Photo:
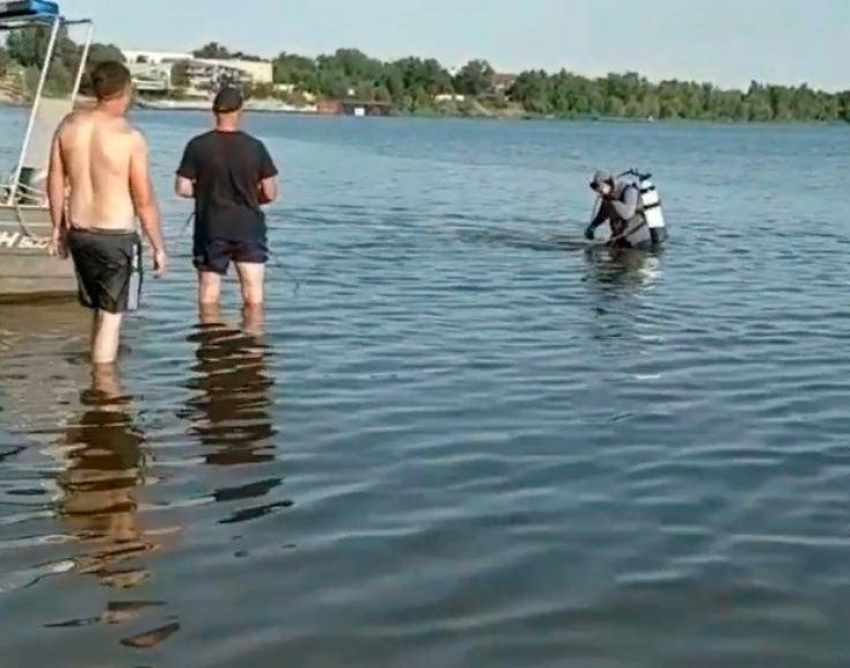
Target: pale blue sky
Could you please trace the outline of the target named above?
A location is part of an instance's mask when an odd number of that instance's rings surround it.
[[[654,79],[672,77],[713,81],[724,85],[746,86],[750,79],[792,84],[806,82],[830,89],[850,89],[850,0],[372,0],[63,0],[66,15],[89,15],[98,22],[99,38],[127,48],[185,50],[213,40],[241,50],[270,56],[282,50],[314,55],[344,46],[356,47],[383,59],[411,55],[436,56],[447,66],[462,64],[471,57],[485,57],[501,70],[516,71],[529,68],[566,69],[592,75],[635,69]]]

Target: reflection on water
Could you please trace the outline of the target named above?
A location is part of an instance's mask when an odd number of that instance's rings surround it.
[[[227,323],[216,306],[201,309],[200,323],[187,340],[197,346],[195,353],[196,361],[186,387],[193,393],[179,416],[191,424],[189,432],[196,437],[204,448],[204,461],[217,468],[261,464],[273,461],[276,431],[271,413],[272,401],[271,393],[275,383],[268,371],[269,350],[264,341],[264,311],[257,308],[244,308],[241,327],[237,328]],[[223,503],[266,497],[282,484],[282,479],[275,477],[217,489],[213,493],[214,500]],[[221,524],[233,524],[256,519],[291,505],[289,500],[240,509],[220,521]]]
[[[655,284],[662,277],[662,262],[664,250],[660,249],[650,252],[646,252],[628,249],[618,249],[601,246],[587,248],[585,255],[587,269],[585,282],[601,289],[615,288],[626,293],[632,293]]]
[[[573,235],[561,234],[541,234],[525,229],[478,229],[474,227],[458,227],[455,231],[456,237],[465,243],[500,248],[546,252],[560,251],[569,252],[579,251],[587,247],[587,242],[582,238]]]
[[[194,393],[180,416],[191,423],[190,430],[209,451],[205,456],[207,463],[220,466],[229,466],[265,462],[273,459],[273,438],[275,434],[270,409],[272,403],[270,393],[274,383],[267,371],[267,349],[263,339],[263,313],[261,309],[245,309],[242,328],[234,328],[225,322],[217,308],[207,308],[201,312],[201,322],[188,340],[198,346],[195,353],[197,361],[192,368],[193,374],[187,382],[187,388]]]
[[[699,126],[323,120],[265,116],[252,121],[290,168],[293,199],[270,209],[269,240],[304,283],[295,295],[286,274],[270,267],[266,323],[259,314],[204,313],[198,324],[188,239],[168,280],[148,282],[143,311],[127,319],[120,378],[91,377],[85,355],[90,316],[76,305],[0,311],[0,667],[135,668],[339,667],[640,668],[695,666],[798,668],[844,666],[848,655],[847,433],[847,341],[847,229],[837,218],[850,136],[845,129]],[[586,248],[577,217],[586,212],[588,169],[627,160],[626,149],[659,172],[675,236],[662,256]],[[170,186],[181,146],[207,119],[199,114],[143,114],[160,191]],[[165,227],[179,231],[186,205],[164,200]]]
[[[64,469],[56,478],[60,494],[55,503],[56,511],[69,535],[77,538],[77,549],[69,573],[95,577],[101,585],[118,590],[130,590],[139,587],[153,576],[144,558],[159,549],[161,535],[147,530],[139,511],[139,491],[146,483],[147,447],[145,437],[134,416],[134,398],[123,393],[117,366],[100,366],[92,370],[92,387],[82,392],[80,400],[85,412],[67,424],[59,452],[63,453]],[[121,625],[131,622],[148,611],[163,608],[167,603],[159,601],[109,601],[102,613],[92,617],[47,623],[44,628],[67,629],[98,625]],[[149,632],[123,640],[121,644],[134,647],[155,647],[179,629],[179,624],[171,623],[167,634]]]
[[[0,366],[5,424],[13,430],[11,438],[17,433],[32,439],[30,447],[16,446],[0,450],[0,464],[9,466],[13,476],[9,485],[0,474],[0,493],[5,491],[10,499],[26,499],[19,513],[5,517],[12,536],[38,554],[54,541],[67,547],[59,557],[37,558],[30,568],[0,571],[0,590],[23,591],[59,577],[68,578],[66,586],[82,586],[80,604],[69,609],[45,607],[40,625],[55,632],[105,625],[122,627],[149,613],[168,610],[166,601],[148,600],[145,593],[136,600],[104,600],[83,583],[96,582],[117,597],[143,591],[155,575],[149,561],[169,537],[180,530],[147,527],[140,496],[151,481],[147,473],[153,454],[139,417],[139,400],[124,390],[117,366],[89,367],[86,352],[90,313],[69,300],[51,304],[0,305]],[[48,519],[56,523],[44,532],[48,537],[28,536],[30,524]],[[157,645],[151,632],[143,632],[143,640],[148,648]],[[39,471],[40,482],[27,474],[28,470]],[[121,642],[134,647],[135,635]]]
[[[601,246],[588,249],[585,253],[585,274],[583,282],[589,297],[589,306],[594,316],[592,335],[598,342],[617,343],[617,351],[633,354],[644,354],[659,332],[647,325],[647,319],[653,311],[650,301],[651,289],[663,276],[663,249],[650,253],[627,249],[615,249]]]
[[[113,625],[123,624],[132,621],[145,611],[162,607],[165,603],[159,602],[134,602],[113,601],[108,603],[105,611],[97,616],[84,619],[77,619],[61,622],[44,624],[45,628],[52,629],[65,629],[78,628],[102,624]]]
[[[56,423],[72,418],[70,407],[77,404],[81,389],[90,386],[86,356],[91,319],[90,313],[70,300],[55,303],[18,305],[0,304],[0,406],[4,410],[4,427],[28,433],[41,441],[51,440],[45,433]],[[45,420],[43,407],[49,407],[55,419],[52,423]]]
[[[78,537],[85,548],[86,555],[76,559],[76,572],[97,576],[104,585],[120,588],[132,588],[151,576],[148,570],[138,563],[139,558],[155,548],[154,543],[145,537],[145,531],[139,520],[137,490],[144,484],[146,457],[144,450],[144,435],[135,423],[132,413],[133,399],[122,394],[117,368],[106,366],[93,370],[93,388],[84,392],[80,402],[87,408],[79,419],[67,426],[63,447],[68,465],[57,481],[63,495],[56,505],[71,534]]]

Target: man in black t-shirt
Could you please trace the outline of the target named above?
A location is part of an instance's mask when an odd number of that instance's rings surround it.
[[[265,216],[260,206],[273,202],[277,197],[277,168],[263,143],[239,129],[244,104],[241,93],[237,89],[225,88],[216,97],[213,107],[216,120],[215,129],[190,140],[177,173],[176,190],[178,196],[195,200],[194,264],[199,274],[199,301],[202,307],[219,303],[221,281],[231,262],[235,263],[245,305],[251,308],[262,305],[264,297],[264,271],[268,257]]]

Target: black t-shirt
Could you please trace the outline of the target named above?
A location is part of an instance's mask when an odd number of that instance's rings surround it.
[[[265,218],[260,205],[260,181],[277,175],[278,171],[264,144],[246,133],[212,131],[192,139],[188,145],[177,173],[195,183],[196,217],[195,238],[201,240],[219,239],[239,241],[264,239],[266,232]]]

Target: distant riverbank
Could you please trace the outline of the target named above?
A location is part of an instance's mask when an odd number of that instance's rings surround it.
[[[449,102],[412,111],[392,109],[385,115],[392,117],[411,118],[439,118],[509,120],[586,121],[632,124],[656,123],[671,124],[702,122],[723,125],[736,124],[747,125],[808,124],[831,125],[849,125],[843,121],[779,120],[757,120],[657,118],[628,117],[600,115],[568,115],[535,113],[527,111],[519,105],[491,106],[476,100],[461,102]],[[296,105],[274,98],[254,98],[246,101],[246,110],[254,113],[315,116],[336,116],[344,114],[323,113],[318,104]],[[160,99],[138,98],[135,103],[137,108],[149,111],[175,112],[184,111],[210,112],[212,100],[196,99]],[[0,106],[15,107],[28,107],[31,101],[0,89]],[[77,106],[89,106],[95,102],[93,98],[81,96]]]
[[[395,110],[388,111],[385,115],[405,117],[444,117],[461,118],[528,119],[545,118],[541,115],[528,113],[516,104],[500,108],[491,107],[478,101],[468,101],[463,103],[449,102],[429,108],[418,109],[412,112]],[[323,113],[320,104],[296,105],[273,98],[253,98],[246,101],[246,110],[255,112],[270,113],[317,115],[342,115],[335,113]],[[212,100],[196,99],[179,100],[175,99],[159,99],[139,98],[136,103],[139,108],[156,111],[210,111],[212,104]],[[369,115],[366,109],[370,103],[363,103],[364,113]],[[346,105],[355,109],[358,105],[353,102]]]
[[[142,109],[158,111],[211,111],[213,101],[200,99],[184,100],[164,99],[154,100],[141,98],[136,100],[136,105]],[[246,109],[250,111],[272,113],[285,113],[318,114],[317,105],[297,106],[274,99],[253,99],[246,102]]]
[[[435,118],[548,121],[577,121],[622,124],[675,124],[701,122],[722,125],[751,125],[755,126],[784,124],[793,125],[848,125],[844,121],[762,120],[739,121],[728,119],[665,119],[592,115],[567,115],[541,114],[530,112],[517,105],[510,105],[506,107],[490,107],[478,101],[461,103],[445,103],[433,108],[418,109],[412,112],[391,110],[387,116],[399,118]],[[340,116],[344,114],[323,114],[318,105],[299,106],[271,99],[254,99],[246,101],[246,110],[254,113],[315,116]],[[211,111],[212,100],[139,99],[136,103],[138,108],[150,111]]]

